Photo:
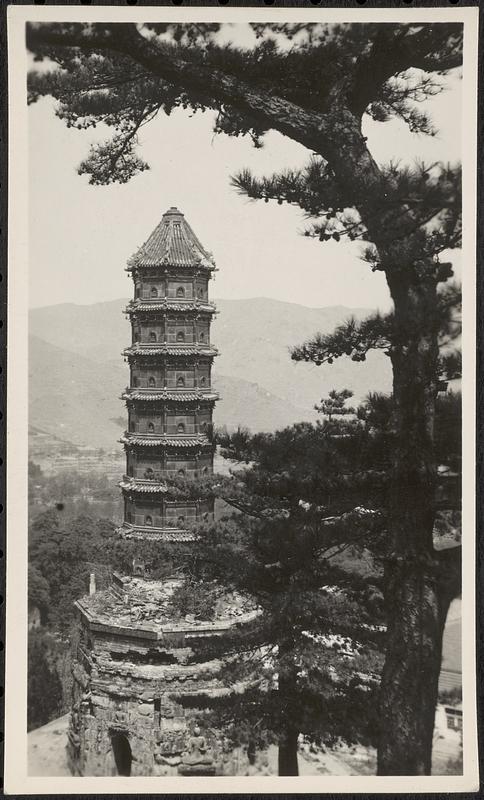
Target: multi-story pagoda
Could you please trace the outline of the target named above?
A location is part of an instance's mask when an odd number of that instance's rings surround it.
[[[225,692],[218,661],[198,659],[199,645],[211,637],[225,636],[234,624],[252,620],[259,612],[238,596],[220,597],[210,620],[180,615],[171,599],[182,583],[179,575],[159,581],[147,574],[142,562],[134,562],[132,575],[113,574],[111,586],[96,592],[93,579],[89,594],[77,602],[81,624],[80,639],[73,668],[73,690],[67,752],[71,771],[77,775],[237,775],[245,759],[232,750],[220,732],[204,728],[204,714],[184,703],[186,697]],[[127,474],[121,483],[125,503],[124,522],[118,531],[128,538],[173,540],[192,538],[191,527],[213,514],[213,504],[205,499],[185,500],[173,487],[172,478],[192,479],[213,473],[212,412],[217,395],[211,390],[211,367],[216,351],[210,344],[210,324],[215,308],[208,300],[208,282],[216,267],[179,210],[171,208],[145,243],[128,264],[135,284],[135,297],[127,309],[132,325],[132,344],[124,353],[130,364],[130,385],[124,393],[129,415],[128,430],[122,438],[127,453]]]
[[[170,540],[185,538],[183,530],[214,513],[212,503],[206,500],[172,500],[167,492],[166,479],[203,477],[213,472],[212,413],[217,396],[211,389],[211,365],[218,351],[210,345],[210,323],[216,307],[208,301],[209,280],[215,268],[213,261],[177,208],[171,208],[164,215],[152,234],[127,265],[134,281],[134,298],[126,310],[131,320],[132,344],[123,352],[130,364],[130,384],[123,396],[128,408],[128,429],[122,438],[127,456],[127,473],[121,484],[125,506],[123,531],[127,536]]]

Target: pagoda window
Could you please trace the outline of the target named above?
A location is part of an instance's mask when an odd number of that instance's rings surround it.
[[[204,387],[206,385],[206,381],[205,377],[201,377],[200,380],[200,386]]]
[[[157,298],[158,296],[158,289],[155,287],[151,287],[150,294],[151,298]]]
[[[148,382],[149,387],[154,387],[156,386],[156,382],[154,377],[152,376],[150,376]]]
[[[180,422],[177,426],[177,433],[182,434],[186,433],[185,432],[185,427],[184,423]]]
[[[201,298],[203,298],[204,292],[203,293],[203,288],[199,288],[198,292],[198,296]]]
[[[150,433],[154,433],[155,429],[153,422],[149,422],[148,425],[148,432]]]
[[[150,341],[154,342],[158,341],[157,340],[156,332],[152,331],[150,333]]]
[[[130,419],[129,424],[129,429],[132,433],[135,429],[135,425],[134,420]]]
[[[176,340],[179,342],[184,342],[185,340],[185,333],[182,331],[178,331],[176,335]]]
[[[140,297],[141,290],[139,285],[136,285],[135,290],[135,297],[138,298]]]
[[[185,296],[185,290],[183,286],[178,286],[176,290],[176,297],[180,298],[184,298]]]
[[[205,335],[203,331],[201,331],[199,335],[199,339],[202,343],[205,339]]]
[[[154,475],[154,472],[152,468],[150,467],[149,467],[145,470],[144,477],[147,479],[153,479]]]
[[[185,385],[185,380],[183,376],[179,376],[176,382],[178,387],[184,387]]]
[[[185,477],[186,474],[184,469],[182,468],[180,469],[179,469],[177,474],[178,474],[179,477]]]
[[[134,377],[133,375],[132,382],[133,387],[138,387],[138,379],[135,375]]]
[[[180,515],[177,520],[178,524],[183,524],[185,521],[185,517],[182,515]]]
[[[202,471],[203,476],[204,475],[208,475],[208,467],[205,466]]]
[[[145,516],[145,525],[151,527],[153,523],[152,517],[150,515],[146,515],[148,516]]]

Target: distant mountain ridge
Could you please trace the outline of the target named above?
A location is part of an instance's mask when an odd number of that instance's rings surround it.
[[[215,423],[233,428],[240,425],[256,430],[275,430],[297,421],[315,419],[314,404],[332,388],[350,388],[358,401],[370,391],[389,391],[391,384],[390,360],[381,353],[372,353],[362,365],[343,358],[331,365],[296,364],[290,360],[289,347],[302,342],[317,332],[329,332],[350,315],[360,318],[370,313],[370,309],[351,309],[342,307],[314,308],[263,298],[243,300],[216,300],[218,311],[212,326],[211,340],[221,353],[215,360],[213,384],[222,397],[215,410]],[[30,420],[33,425],[75,443],[112,447],[121,432],[120,419],[126,416],[119,396],[129,380],[127,366],[122,363],[121,351],[130,341],[130,326],[122,313],[128,299],[90,305],[63,304],[30,310]]]
[[[112,450],[120,447],[118,440],[126,425],[126,410],[119,396],[129,380],[127,366],[110,361],[102,363],[63,349],[31,335],[29,339],[29,421],[31,428],[37,428],[67,442]],[[213,385],[222,397],[216,407],[216,425],[230,428],[248,425],[248,409],[252,430],[268,430],[285,427],[300,417],[299,410],[253,383],[217,374]]]

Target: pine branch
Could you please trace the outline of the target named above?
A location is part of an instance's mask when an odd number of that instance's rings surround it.
[[[299,346],[292,348],[291,353],[291,358],[296,361],[311,361],[317,365],[324,363],[332,364],[334,360],[343,356],[348,356],[354,361],[361,362],[366,360],[367,353],[373,349],[389,350],[392,342],[392,319],[391,315],[383,316],[378,313],[358,322],[355,318],[351,318],[336,328],[332,334],[317,334],[314,338]]]

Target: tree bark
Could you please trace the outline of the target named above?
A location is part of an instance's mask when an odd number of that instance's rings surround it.
[[[295,710],[297,694],[297,669],[294,656],[294,642],[290,639],[285,639],[279,643],[278,668],[278,689],[281,724],[278,739],[278,776],[298,776],[298,737],[299,733],[295,720]]]
[[[298,737],[298,733],[295,729],[288,727],[279,739],[278,752],[278,776],[298,776],[298,758],[297,753]]]
[[[436,280],[416,280],[414,267],[409,266],[388,278],[395,306],[395,342],[392,348],[394,379],[393,384],[398,437],[394,468],[393,493],[390,516],[390,545],[385,571],[385,590],[388,618],[386,657],[381,681],[380,700],[381,737],[378,752],[378,775],[428,775],[431,771],[432,743],[442,651],[443,630],[452,593],[442,578],[440,560],[433,547],[436,471],[433,443],[437,374],[438,345],[435,315],[436,299]]]
[[[450,601],[449,596],[439,592],[435,570],[407,563],[403,565],[390,564],[386,570],[387,602],[389,610],[386,656],[380,691],[380,709],[381,731],[378,753],[378,775],[429,775],[431,771],[432,745],[439,677],[441,665],[443,631]]]

